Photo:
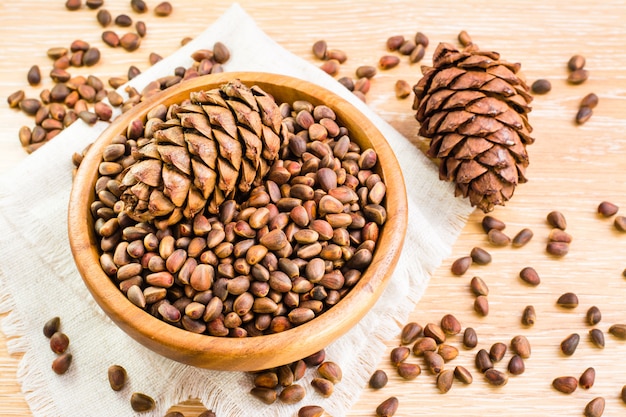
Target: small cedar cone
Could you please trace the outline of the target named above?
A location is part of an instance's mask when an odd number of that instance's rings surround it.
[[[492,211],[496,205],[502,205],[512,197],[516,185],[527,181],[524,173],[529,161],[525,146],[535,141],[530,135],[532,129],[528,122],[527,114],[531,111],[529,104],[532,100],[528,86],[518,75],[521,66],[501,60],[499,53],[479,50],[474,43],[459,51],[452,44],[440,43],[433,54],[433,67],[422,67],[423,78],[413,87],[415,94],[413,109],[417,111],[415,117],[421,125],[419,135],[431,139],[427,156],[440,159],[439,179],[456,182],[455,196],[469,197],[471,204],[486,212]]]
[[[274,99],[257,86],[249,88],[237,80],[222,85],[218,90],[190,92],[190,101],[172,107],[159,117],[154,117],[144,122],[140,120],[133,121],[141,128],[139,134],[147,135],[133,154],[138,161],[126,168],[121,182],[122,196],[127,214],[134,220],[149,222],[161,219],[165,225],[175,224],[182,218],[192,218],[208,206],[209,213],[217,213],[221,202],[234,197],[236,191],[246,192],[260,184],[276,158],[283,140],[280,135],[282,116]],[[137,126],[130,124],[129,132]]]

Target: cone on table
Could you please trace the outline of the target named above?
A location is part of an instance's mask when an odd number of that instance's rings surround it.
[[[133,155],[137,161],[128,167],[123,175],[121,199],[124,203],[124,209],[133,220],[144,222],[153,222],[165,226],[174,224],[184,218],[192,218],[206,208],[211,213],[217,213],[220,204],[227,199],[233,199],[236,192],[246,193],[253,187],[259,185],[276,159],[282,143],[281,134],[282,117],[279,109],[273,98],[257,86],[249,88],[237,80],[210,91],[191,92],[190,99],[180,104],[158,109],[149,114],[141,133],[146,138],[136,138],[138,146]],[[136,121],[130,124],[127,135],[129,139],[137,135]]]
[[[503,205],[512,197],[516,184],[526,182],[525,170],[529,163],[526,145],[534,143],[527,115],[532,110],[529,105],[532,100],[528,86],[519,76],[520,65],[501,60],[499,53],[481,50],[474,44],[469,44],[462,51],[447,43],[440,43],[433,54],[433,67],[422,67],[423,78],[414,86],[415,98],[413,109],[417,111],[415,117],[421,125],[419,135],[431,139],[427,155],[440,160],[439,179],[456,182],[455,195],[469,198],[471,204],[486,212],[492,211],[496,205]]]

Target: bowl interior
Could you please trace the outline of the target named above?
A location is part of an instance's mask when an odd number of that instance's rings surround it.
[[[86,285],[97,303],[116,324],[137,341],[156,352],[179,362],[210,369],[251,371],[265,369],[289,363],[321,350],[350,329],[366,314],[379,297],[391,276],[404,240],[407,218],[406,193],[401,171],[394,154],[385,139],[372,122],[344,99],[312,83],[286,76],[262,73],[224,73],[195,78],[165,90],[117,118],[92,146],[79,167],[71,193],[68,216],[68,230],[70,243],[75,262]],[[167,324],[132,304],[100,267],[98,241],[93,228],[90,206],[94,199],[93,191],[103,150],[116,136],[123,132],[133,119],[144,118],[148,111],[157,104],[171,105],[189,97],[190,92],[215,88],[235,78],[249,86],[256,85],[275,97],[276,103],[306,100],[316,105],[325,104],[335,111],[338,123],[348,128],[351,139],[363,148],[374,148],[378,156],[377,170],[388,188],[384,204],[387,211],[387,220],[381,230],[372,261],[363,274],[361,279],[339,303],[309,322],[281,333],[240,339],[196,334]]]

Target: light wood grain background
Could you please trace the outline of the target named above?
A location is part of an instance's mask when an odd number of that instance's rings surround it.
[[[612,220],[598,217],[595,207],[605,199],[626,207],[625,183],[626,122],[626,1],[547,1],[501,2],[440,0],[436,2],[392,1],[290,1],[240,1],[265,32],[288,50],[319,65],[310,52],[314,41],[326,38],[330,48],[343,49],[349,56],[339,75],[353,75],[358,65],[375,64],[385,52],[385,39],[394,34],[410,36],[422,30],[432,40],[424,63],[428,63],[437,41],[455,42],[457,33],[465,28],[481,47],[498,51],[509,61],[521,62],[528,81],[547,77],[554,87],[548,95],[536,97],[530,117],[537,142],[529,148],[531,164],[528,171],[529,183],[519,186],[512,201],[492,214],[508,223],[505,231],[512,236],[523,227],[531,227],[536,236],[525,248],[490,248],[480,227],[482,213],[474,212],[454,247],[451,256],[440,266],[410,319],[421,323],[438,322],[445,313],[455,314],[463,325],[476,328],[480,342],[477,350],[463,350],[451,365],[463,364],[474,373],[474,384],[465,387],[458,383],[444,396],[435,389],[433,376],[424,371],[415,381],[402,381],[388,363],[388,352],[399,342],[391,340],[379,366],[390,374],[390,384],[378,392],[365,387],[350,416],[372,416],[378,403],[395,394],[401,401],[397,416],[563,416],[582,415],[585,404],[598,395],[606,398],[605,416],[625,416],[626,408],[618,396],[626,381],[626,343],[607,335],[605,350],[594,348],[588,340],[584,312],[594,304],[604,313],[599,328],[606,331],[612,323],[626,323],[625,299],[626,235],[614,230]],[[181,38],[198,34],[228,8],[230,1],[173,1],[174,12],[170,18],[157,18],[151,13],[139,17],[147,23],[148,35],[134,54],[108,48],[101,41],[94,11],[84,9],[71,13],[65,10],[63,0],[0,1],[0,133],[0,173],[10,169],[26,157],[16,136],[20,125],[32,125],[32,120],[9,108],[4,99],[16,89],[24,89],[28,96],[36,96],[40,89],[27,86],[26,73],[31,64],[39,64],[46,75],[51,67],[45,51],[52,46],[67,46],[78,37],[102,49],[102,62],[92,68],[72,71],[104,77],[125,75],[129,64],[146,69],[150,51],[166,56],[178,48]],[[409,65],[405,58],[398,68],[377,74],[368,95],[368,104],[417,146],[425,147],[418,137],[410,99],[396,100],[392,87],[399,78],[414,84],[420,77],[419,65]],[[488,348],[495,342],[509,343],[516,334],[526,335],[532,344],[532,357],[526,361],[526,372],[499,389],[488,386],[474,368],[473,359],[478,348]],[[30,416],[15,376],[20,357],[7,354],[5,338],[0,334],[0,416]],[[549,228],[544,218],[552,210],[562,210],[568,221],[568,232],[575,237],[567,257],[557,260],[544,253]],[[565,395],[550,388],[552,379],[562,375],[578,376],[590,365],[598,372],[594,388]],[[452,260],[465,255],[476,245],[491,251],[494,261],[488,266],[474,266],[462,277],[452,276],[449,271]],[[482,318],[473,313],[469,281],[474,275],[481,276],[490,287],[490,316]],[[579,87],[566,84],[566,63],[573,53],[586,56],[590,79]],[[581,97],[594,91],[601,99],[589,123],[577,127],[573,121]],[[580,346],[572,358],[559,354],[560,341],[573,332],[581,334]],[[568,290],[578,294],[581,306],[569,312],[555,307],[557,297]],[[518,279],[519,270],[530,265],[538,271],[543,283],[532,288]],[[537,311],[537,325],[525,329],[519,322],[524,306],[533,304]],[[104,5],[114,14],[127,13],[137,20],[126,0],[107,0]],[[195,417],[203,408],[193,402],[173,408]],[[504,370],[511,353],[497,367]],[[51,84],[45,75],[43,85]]]

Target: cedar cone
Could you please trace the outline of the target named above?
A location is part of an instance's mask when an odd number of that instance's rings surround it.
[[[154,222],[165,227],[176,223],[183,218],[192,218],[207,207],[209,212],[217,213],[219,205],[227,199],[233,199],[236,192],[246,193],[253,187],[259,185],[276,159],[282,143],[281,128],[283,118],[274,98],[256,86],[249,88],[237,80],[213,90],[192,92],[188,101],[168,107],[161,106],[149,113],[144,127],[142,121],[135,121],[129,125],[127,137],[137,140],[139,146],[133,153],[136,162],[126,168],[121,185],[124,208],[130,217],[139,222]]]
[[[471,204],[487,212],[492,211],[496,205],[502,205],[512,197],[516,184],[526,182],[525,170],[529,162],[525,146],[534,142],[530,135],[532,129],[528,122],[527,114],[531,111],[529,104],[532,100],[528,86],[518,75],[521,66],[501,60],[499,53],[480,50],[472,43],[460,52],[452,44],[440,43],[433,54],[433,67],[422,67],[423,78],[414,86],[415,98],[413,109],[417,111],[415,116],[420,125],[419,135],[431,139],[427,156],[440,159],[439,172],[440,179],[455,182],[455,196],[469,197]]]

